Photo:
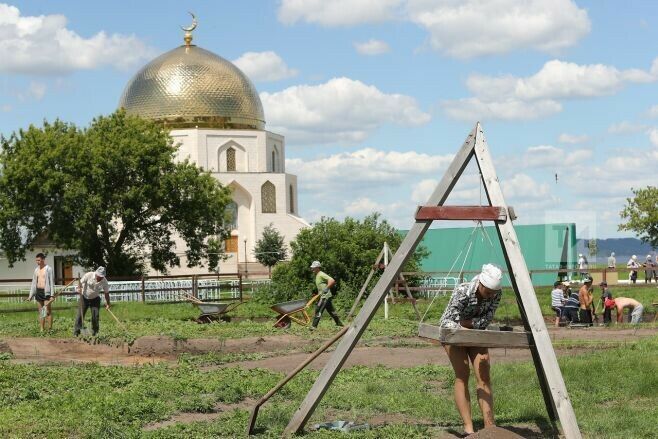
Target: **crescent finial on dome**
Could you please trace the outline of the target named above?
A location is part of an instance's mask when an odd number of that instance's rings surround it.
[[[185,45],[189,47],[191,44],[193,37],[192,38],[192,33],[196,28],[198,24],[197,20],[194,14],[193,13],[188,11],[188,12],[192,17],[192,23],[189,27],[185,27],[181,26],[181,29],[185,31],[184,42],[185,40]]]

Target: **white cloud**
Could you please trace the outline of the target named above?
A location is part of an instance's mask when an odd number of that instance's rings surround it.
[[[344,78],[334,78],[323,84],[315,85],[300,85],[287,88],[279,92],[271,93],[264,92],[260,94],[270,128],[287,136],[289,143],[302,142],[322,143],[343,142],[358,142],[367,138],[371,131],[386,123],[394,123],[413,126],[421,125],[430,121],[430,115],[422,111],[414,98],[399,94],[386,94],[375,87],[358,81]]]
[[[644,131],[648,128],[646,125],[638,124],[626,121],[621,122],[617,123],[610,126],[607,131],[611,134],[629,134]]]
[[[46,84],[42,83],[43,82],[31,81],[28,87],[25,91],[17,93],[17,98],[21,101],[33,100],[38,101],[42,99],[46,92],[47,88]]]
[[[293,159],[286,159],[286,170],[299,176],[300,186],[306,189],[315,189],[323,187],[329,184],[338,186],[359,184],[360,185],[371,185],[399,183],[414,177],[425,175],[439,175],[448,166],[452,159],[453,155],[431,155],[412,151],[404,152],[379,150],[372,148],[366,148],[355,151],[339,153],[311,160]]]
[[[538,145],[540,146],[529,147],[523,155],[523,159],[522,166],[534,168],[537,167],[546,167],[569,166],[576,165],[589,158],[593,155],[592,150],[583,149],[575,150],[567,152],[563,149],[548,145]]]
[[[575,144],[584,143],[588,141],[589,140],[589,136],[585,135],[573,135],[566,133],[564,133],[559,136],[558,141],[562,143]]]
[[[237,59],[232,62],[245,73],[248,77],[254,81],[275,81],[289,78],[297,75],[297,70],[289,68],[280,56],[272,51],[267,51],[263,52],[247,52]]]
[[[471,75],[467,81],[467,86],[472,93],[480,97],[488,99],[497,99],[513,97],[524,100],[588,97],[600,96],[613,94],[619,90],[628,82],[649,82],[654,81],[658,78],[648,73],[635,69],[620,71],[614,67],[601,64],[582,65],[558,60],[552,60],[545,63],[543,67],[534,75],[527,77],[517,77],[511,76],[491,77],[480,75]]]
[[[658,129],[656,128],[652,128],[649,132],[649,137],[651,142],[654,146],[658,147]]]
[[[0,106],[0,111],[4,112],[8,112],[12,111],[12,106],[8,104],[2,104],[4,105]]]
[[[545,117],[562,111],[562,106],[559,102],[552,100],[543,100],[527,102],[517,99],[509,99],[497,101],[488,101],[475,97],[454,100],[447,100],[442,102],[441,106],[444,112],[451,118],[469,122],[491,120],[530,120]]]
[[[537,183],[533,178],[526,174],[520,173],[513,176],[514,177],[502,181],[501,184],[503,192],[506,198],[519,200],[546,199],[550,194],[550,190],[547,183]]]
[[[367,41],[359,43],[354,42],[354,46],[358,53],[371,56],[378,55],[389,52],[390,48],[386,42],[379,40],[371,39]]]
[[[498,54],[520,49],[534,49],[551,53],[573,45],[590,31],[590,22],[586,9],[580,9],[572,0],[528,0],[521,2],[517,0],[472,0],[450,1],[410,0],[408,6],[409,19],[429,31],[431,47],[450,56],[461,58],[469,58],[483,55]]]
[[[442,106],[447,115],[455,119],[472,121],[478,119],[525,120],[545,117],[562,111],[562,106],[558,99],[593,97],[613,94],[621,89],[629,82],[639,82],[644,83],[658,80],[658,76],[636,69],[620,71],[614,67],[600,64],[583,65],[557,60],[552,60],[545,63],[543,67],[535,74],[527,77],[516,77],[508,74],[496,77],[474,74],[467,77],[466,86],[475,96],[456,100],[444,101]]]
[[[658,118],[658,105],[653,105],[647,112],[647,116],[650,118]]]
[[[278,11],[278,20],[285,24],[293,24],[300,21],[327,26],[348,26],[366,23],[377,23],[393,19],[402,0],[283,0]]]
[[[148,47],[134,35],[108,34],[102,31],[88,38],[84,38],[66,27],[68,21],[64,15],[21,16],[19,9],[13,6],[0,3],[0,68],[0,72],[37,74],[41,75],[60,74],[82,69],[91,69],[103,66],[127,68],[153,55],[153,50]]]

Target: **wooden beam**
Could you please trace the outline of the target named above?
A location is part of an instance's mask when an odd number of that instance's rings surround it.
[[[461,329],[449,329],[423,323],[419,325],[419,336],[425,338],[436,340],[444,344],[471,347],[505,348],[518,349],[528,349],[532,344],[532,333],[522,332],[491,330]]]
[[[553,421],[557,412],[564,436],[568,439],[580,439],[581,435],[577,421],[541,311],[531,279],[511,218],[504,222],[495,224],[512,284],[526,329],[531,331],[534,344],[531,349],[535,366],[549,415]],[[491,205],[506,206],[501,187],[493,165],[493,161],[485,137],[478,123],[476,137],[475,156],[482,178],[487,197]]]
[[[494,206],[418,206],[415,217],[416,221],[439,220],[469,220],[492,221],[498,221],[505,222],[507,219],[507,213],[506,208]]]
[[[411,227],[387,268],[378,281],[343,338],[337,346],[333,354],[323,369],[299,408],[295,413],[284,431],[284,435],[291,435],[301,431],[352,351],[373,317],[392,284],[398,276],[407,260],[412,256],[415,249],[430,226],[430,222],[416,222]],[[427,204],[439,205],[443,204],[460,177],[473,155],[476,134],[479,127],[479,123],[471,132],[458,152],[430,198]]]

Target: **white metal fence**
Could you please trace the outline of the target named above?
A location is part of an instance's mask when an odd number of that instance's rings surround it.
[[[121,281],[110,281],[109,284],[112,301],[119,302],[136,302],[144,300],[146,302],[169,302],[184,301],[185,299],[182,293],[191,294],[202,300],[235,300],[241,298],[241,290],[250,294],[255,294],[259,287],[270,282],[269,278],[265,279],[242,281],[238,278],[234,279],[226,278],[189,278],[160,279]],[[7,304],[17,304],[23,302],[29,294],[30,282],[18,282],[4,283],[0,282],[0,303]],[[77,301],[77,296],[69,294],[64,294],[55,299],[59,302],[64,303]],[[76,285],[65,288],[64,293],[76,293]],[[56,290],[62,289],[63,285],[57,285]]]

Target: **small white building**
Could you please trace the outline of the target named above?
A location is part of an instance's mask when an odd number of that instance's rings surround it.
[[[246,75],[230,62],[208,51],[191,44],[192,37],[188,31],[183,45],[159,56],[139,70],[126,86],[118,105],[128,113],[163,123],[170,130],[172,138],[180,145],[179,159],[188,158],[231,189],[233,202],[229,208],[234,212],[231,236],[226,242],[227,260],[220,264],[220,273],[250,272],[254,274],[268,272],[256,260],[253,252],[256,241],[261,238],[264,227],[271,224],[283,235],[287,245],[301,229],[310,225],[299,216],[296,176],[285,173],[285,140],[283,136],[265,130],[265,119],[261,101],[255,88]],[[34,256],[41,251],[47,252],[47,264],[77,275],[81,268],[67,266],[65,256],[44,242],[10,271],[0,257],[0,278],[30,278],[34,268]],[[187,268],[185,258],[181,256],[181,267],[170,270],[169,274],[201,273],[208,269],[199,267]],[[184,243],[179,239],[177,253],[183,255]]]

